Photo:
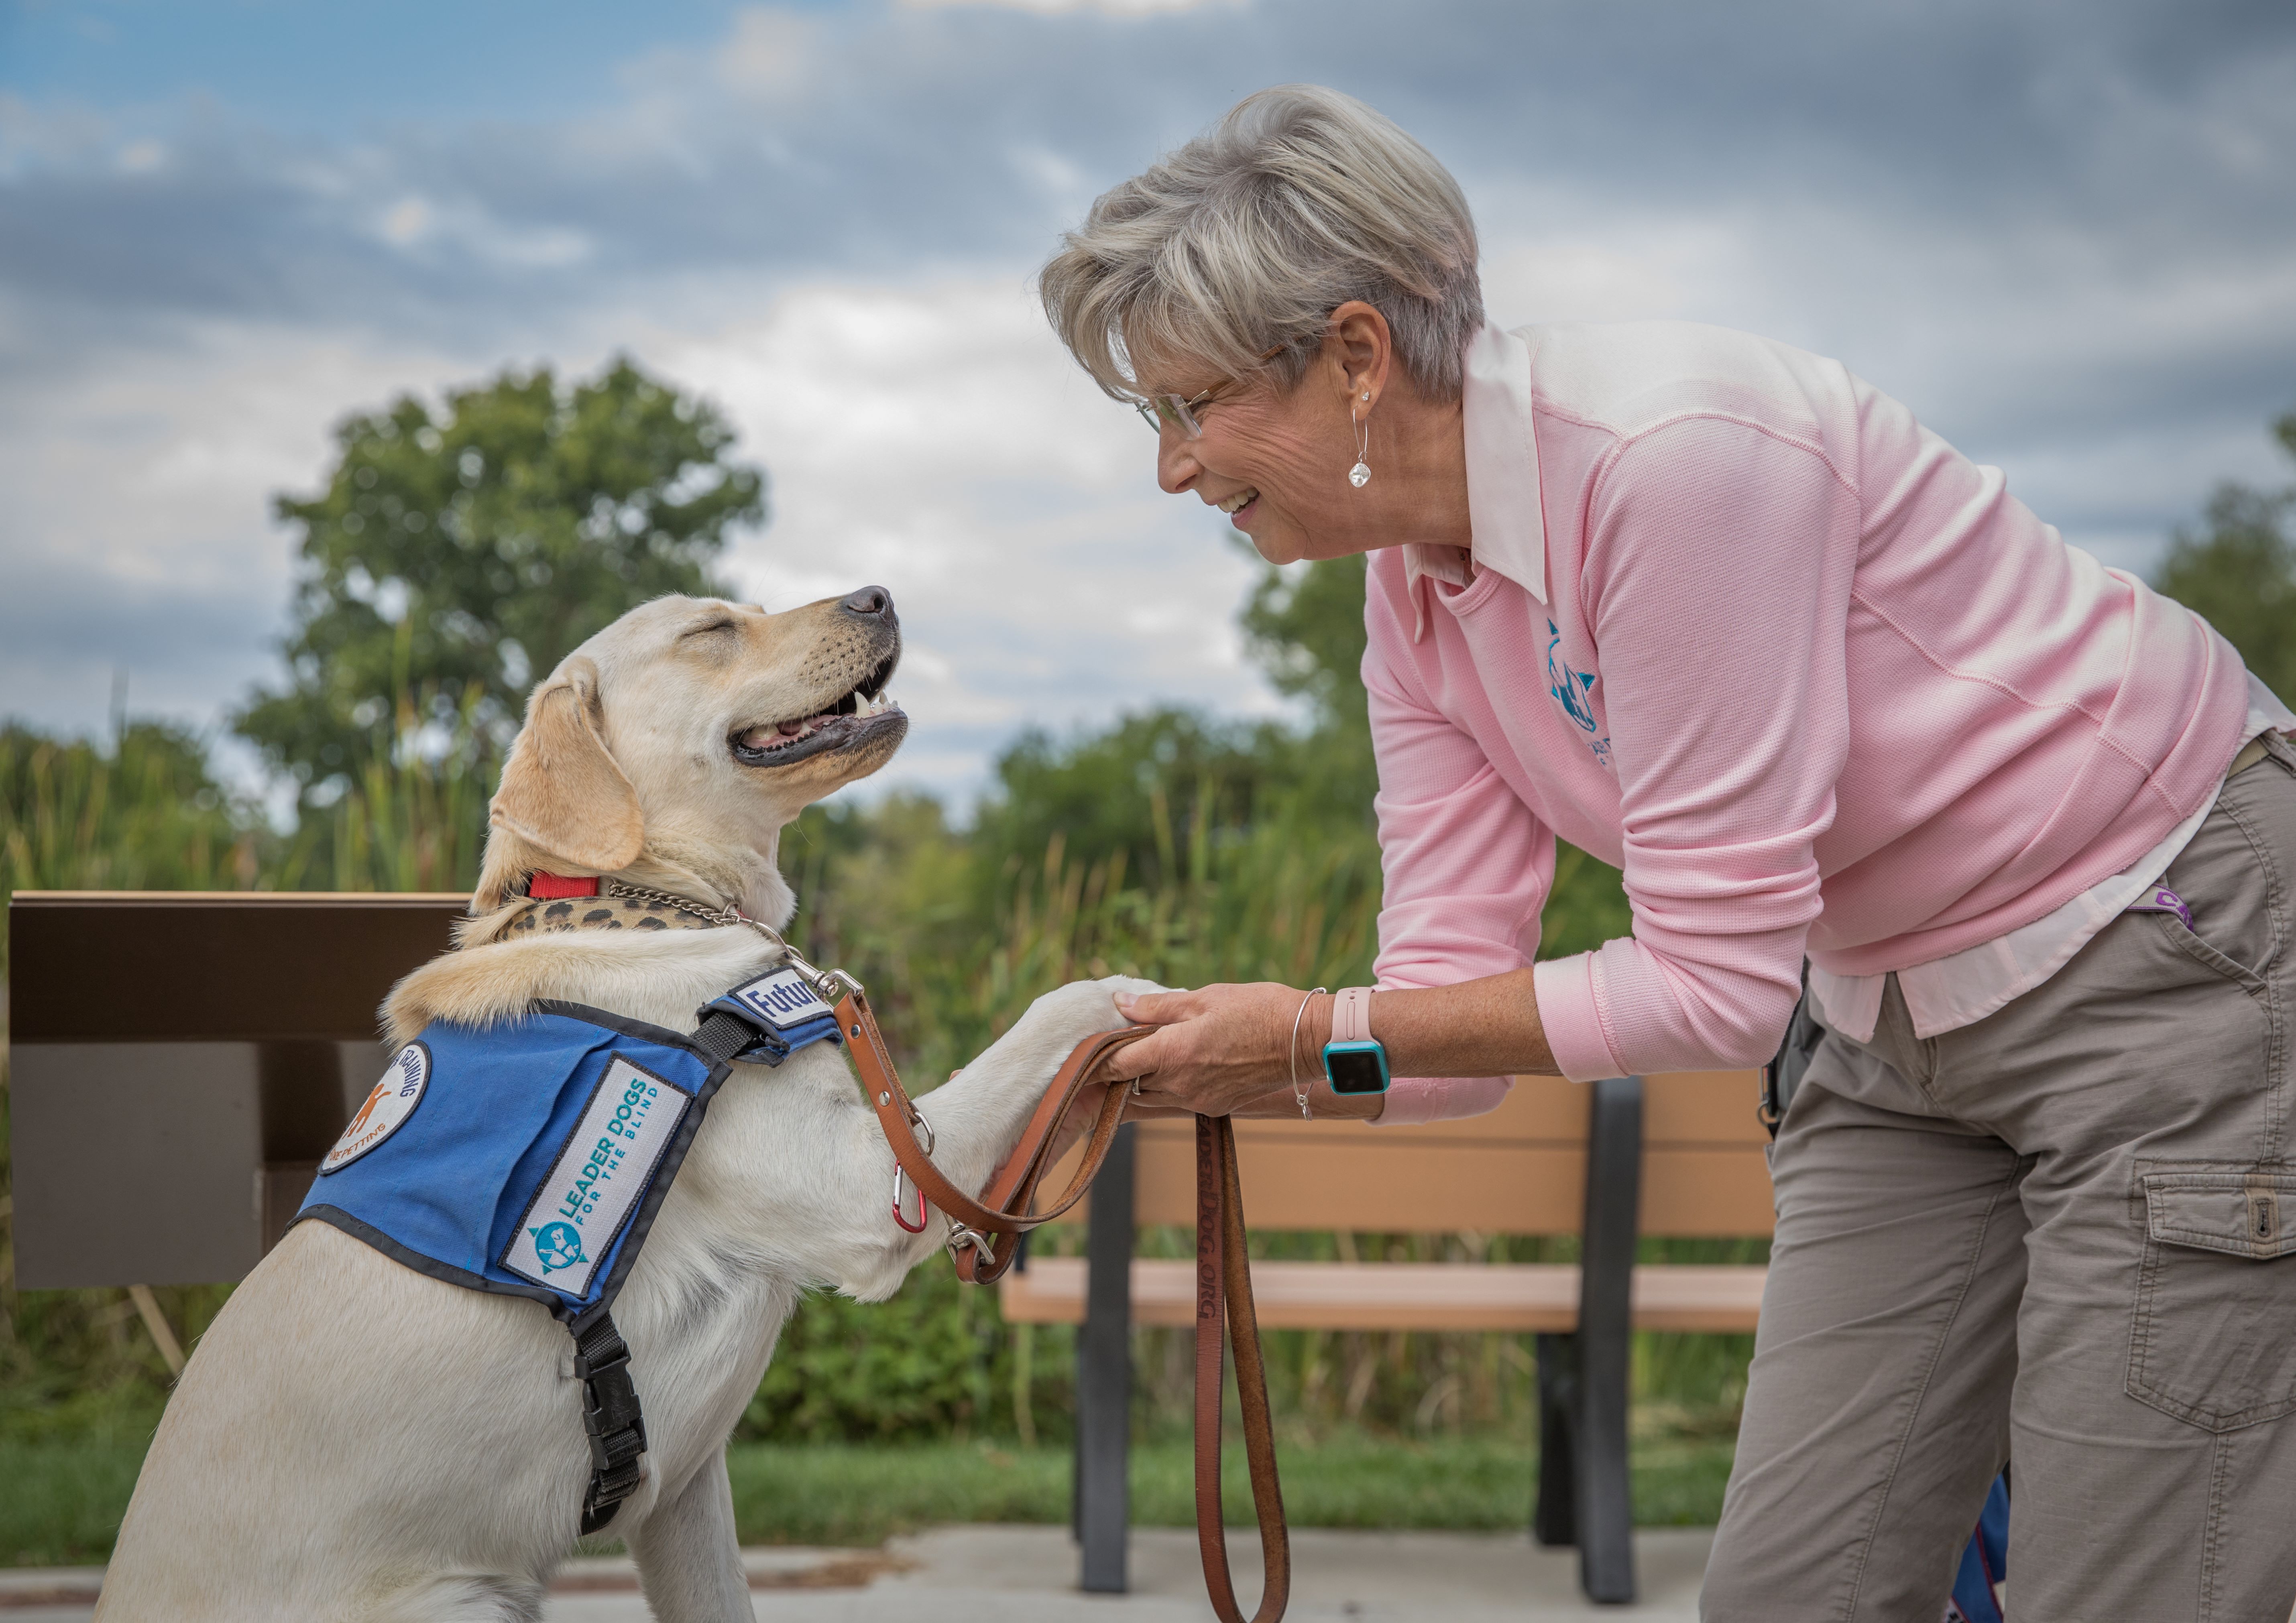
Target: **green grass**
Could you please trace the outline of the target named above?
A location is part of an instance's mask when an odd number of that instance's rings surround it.
[[[741,1444],[728,1456],[738,1524],[745,1544],[875,1545],[889,1536],[940,1523],[979,1521],[1060,1523],[1069,1519],[1069,1450],[980,1444],[872,1447]],[[1525,1444],[1472,1439],[1408,1442],[1358,1435],[1280,1451],[1289,1520],[1296,1526],[1505,1530],[1529,1525],[1537,1451]],[[1634,1445],[1636,1518],[1641,1525],[1710,1525],[1717,1520],[1732,1456],[1731,1439],[1653,1437]],[[1131,1481],[1135,1523],[1183,1527],[1193,1522],[1192,1454],[1182,1439],[1135,1446]],[[1250,1511],[1242,1450],[1232,1443],[1224,1475],[1224,1504],[1229,1522],[1249,1523]]]
[[[741,1538],[749,1544],[873,1545],[896,1534],[949,1522],[1063,1523],[1069,1516],[1069,1450],[987,1445],[800,1446],[750,1443],[734,1445],[728,1460]],[[1406,1442],[1358,1435],[1282,1450],[1284,1498],[1295,1526],[1507,1530],[1527,1525],[1536,1451],[1521,1444],[1470,1439]],[[108,1553],[147,1444],[144,1437],[98,1434],[78,1439],[0,1440],[0,1564],[42,1566],[101,1562]],[[1644,1439],[1635,1445],[1636,1520],[1644,1525],[1709,1524],[1717,1518],[1732,1448],[1728,1439]],[[1142,1525],[1190,1526],[1193,1513],[1190,1449],[1185,1440],[1147,1443],[1135,1447],[1132,1482],[1135,1521]],[[1229,1521],[1246,1523],[1250,1516],[1241,1449],[1232,1444],[1225,1486]]]
[[[742,1444],[728,1456],[738,1524],[745,1544],[876,1544],[889,1536],[934,1524],[972,1521],[1060,1523],[1069,1518],[1069,1450],[980,1444],[871,1447]],[[1359,1435],[1280,1451],[1286,1511],[1294,1526],[1506,1530],[1529,1524],[1537,1450],[1522,1444],[1468,1439],[1409,1442]],[[1635,1445],[1636,1519],[1643,1525],[1707,1525],[1717,1520],[1733,1451],[1729,1439],[1651,1439]],[[1185,1440],[1138,1444],[1132,1454],[1133,1516],[1138,1525],[1185,1526],[1193,1522],[1192,1454]],[[1224,1477],[1225,1510],[1231,1523],[1250,1522],[1249,1494],[1241,1451],[1232,1445]]]
[[[75,1440],[0,1441],[0,1563],[24,1567],[97,1563],[106,1559],[135,1483],[149,1438],[91,1437]]]

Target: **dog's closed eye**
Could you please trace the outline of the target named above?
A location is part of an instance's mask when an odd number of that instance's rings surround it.
[[[680,634],[679,640],[682,643],[689,639],[718,634],[734,634],[739,629],[733,619],[721,617],[689,627]]]

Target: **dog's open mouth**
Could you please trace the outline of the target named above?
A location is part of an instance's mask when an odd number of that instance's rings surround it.
[[[781,767],[827,753],[840,752],[866,744],[896,742],[906,727],[906,716],[885,691],[898,659],[898,649],[852,688],[814,714],[754,725],[734,733],[727,741],[735,758],[747,766]]]

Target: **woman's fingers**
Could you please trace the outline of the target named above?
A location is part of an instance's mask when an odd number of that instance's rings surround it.
[[[1128,1045],[1112,1059],[1110,1075],[1142,1078],[1143,1102],[1222,1116],[1289,1084],[1284,1042],[1300,993],[1275,983],[1210,986],[1183,993],[1142,995],[1119,1005],[1129,1019],[1159,1026],[1153,1034]]]
[[[1119,993],[1114,998],[1119,1013],[1134,1024],[1166,1025],[1201,1013],[1202,992],[1192,990],[1169,992],[1144,994]]]
[[[1125,1080],[1152,1078],[1167,1066],[1174,1063],[1185,1046],[1175,1035],[1176,1026],[1165,1025],[1149,1036],[1126,1045],[1111,1054],[1106,1068],[1107,1075]]]

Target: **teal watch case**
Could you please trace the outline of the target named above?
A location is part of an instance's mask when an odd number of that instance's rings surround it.
[[[1380,1094],[1389,1091],[1390,1078],[1387,1056],[1382,1045],[1375,1040],[1331,1042],[1323,1048],[1324,1067],[1332,1092],[1337,1094]]]

